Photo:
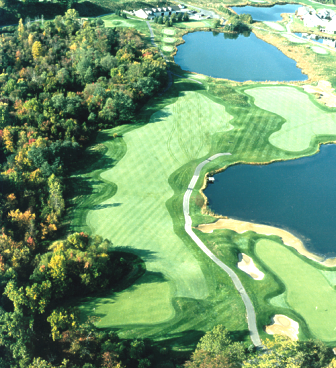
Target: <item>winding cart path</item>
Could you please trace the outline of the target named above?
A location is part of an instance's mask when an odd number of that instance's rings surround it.
[[[232,153],[219,153],[212,156],[198,165],[196,168],[193,176],[183,199],[183,209],[185,220],[185,230],[192,239],[205,254],[210,258],[229,275],[241,296],[246,308],[247,315],[248,329],[249,329],[252,342],[256,347],[262,347],[262,345],[257,328],[255,311],[251,301],[240,280],[233,270],[226,265],[215,256],[194,233],[192,229],[192,221],[189,212],[189,203],[191,194],[199,178],[200,172],[205,165],[210,162],[221,156],[230,155]]]

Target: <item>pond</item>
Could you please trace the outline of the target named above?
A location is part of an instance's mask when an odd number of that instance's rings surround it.
[[[323,43],[323,39],[316,36],[315,37],[317,38],[312,38],[310,34],[308,37],[306,33],[302,34],[303,33],[293,33],[296,35],[300,37],[305,39],[309,39],[311,40],[322,44]]]
[[[244,35],[235,35],[226,33],[198,32],[190,33],[184,36],[185,43],[178,46],[178,51],[174,59],[177,64],[184,70],[202,74],[217,78],[223,78],[241,82],[249,80],[256,81],[302,81],[308,79],[296,65],[295,61],[289,58],[274,46],[267,43],[256,37],[253,33]]]
[[[240,165],[232,166],[223,172],[215,176],[215,183],[208,186],[204,193],[208,197],[210,209],[219,214],[245,221],[275,226],[287,230],[301,239],[309,251],[328,257],[336,256],[336,145],[326,145],[320,147],[320,153],[313,156],[301,158],[296,160],[274,163],[267,165]]]
[[[283,13],[294,13],[298,8],[303,6],[298,4],[288,4],[284,5],[277,5],[270,7],[257,7],[253,6],[235,7],[231,8],[238,14],[244,14],[242,13],[251,14],[254,21],[278,21],[282,20],[281,15]]]

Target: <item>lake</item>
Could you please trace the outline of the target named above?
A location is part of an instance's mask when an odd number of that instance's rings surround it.
[[[238,14],[244,14],[242,13],[251,14],[254,21],[278,21],[282,20],[281,15],[283,13],[294,13],[298,8],[302,6],[297,4],[288,4],[284,5],[277,5],[270,7],[257,7],[253,6],[235,7],[231,8]]]
[[[311,40],[322,44],[323,43],[323,39],[322,38],[318,38],[318,37],[314,39],[312,38],[308,38],[306,35],[308,34],[304,34],[304,35],[301,33],[293,33],[296,35],[302,38],[307,39],[311,39]]]
[[[291,232],[302,240],[307,249],[317,254],[329,257],[336,256],[336,145],[325,145],[320,147],[320,153],[313,156],[290,161],[274,163],[267,165],[239,165],[233,166],[215,176],[215,183],[208,186],[204,193],[208,197],[210,208],[216,213],[236,219],[275,226]]]
[[[296,62],[285,55],[274,46],[267,43],[258,38],[252,33],[246,36],[221,33],[217,33],[201,31],[187,34],[183,38],[185,43],[178,46],[178,51],[174,58],[175,62],[184,70],[202,74],[217,78],[222,78],[242,82],[249,80],[256,81],[302,81],[307,79],[307,76],[296,66]],[[231,37],[237,37],[235,40]]]

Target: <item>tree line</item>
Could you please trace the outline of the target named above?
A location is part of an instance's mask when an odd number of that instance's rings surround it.
[[[1,298],[0,307],[0,366],[4,368],[56,366],[82,366],[89,361],[104,367],[121,360],[135,366],[149,366],[143,358],[145,349],[142,341],[123,342],[113,333],[102,334],[95,330],[93,321],[81,322],[77,310],[65,304],[71,298],[80,297],[115,287],[124,281],[140,260],[136,257],[115,252],[109,241],[82,233],[65,233],[63,222],[67,209],[65,197],[67,179],[83,157],[84,149],[94,138],[97,131],[123,124],[132,124],[139,109],[167,83],[167,65],[156,49],[148,48],[137,31],[105,28],[102,20],[89,21],[78,19],[78,13],[71,8],[62,16],[57,16],[54,21],[20,21],[13,33],[2,33],[0,37],[0,63],[2,67],[0,77],[0,279]],[[94,352],[87,353],[90,339],[93,329],[97,334],[92,344]],[[109,353],[111,344],[126,352],[115,355]],[[144,266],[138,266],[140,274]],[[47,361],[51,355],[57,358]]]

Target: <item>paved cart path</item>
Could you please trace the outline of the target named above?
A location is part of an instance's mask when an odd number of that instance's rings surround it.
[[[192,229],[192,221],[189,212],[189,203],[191,194],[199,178],[200,172],[205,165],[210,162],[221,156],[232,155],[229,153],[220,153],[212,156],[198,165],[196,168],[193,176],[183,199],[183,209],[185,220],[185,229],[188,234],[203,252],[210,258],[229,275],[241,296],[246,308],[247,315],[248,327],[253,344],[258,347],[262,346],[256,323],[256,317],[253,305],[240,280],[233,270],[226,265],[215,256],[194,233]]]

